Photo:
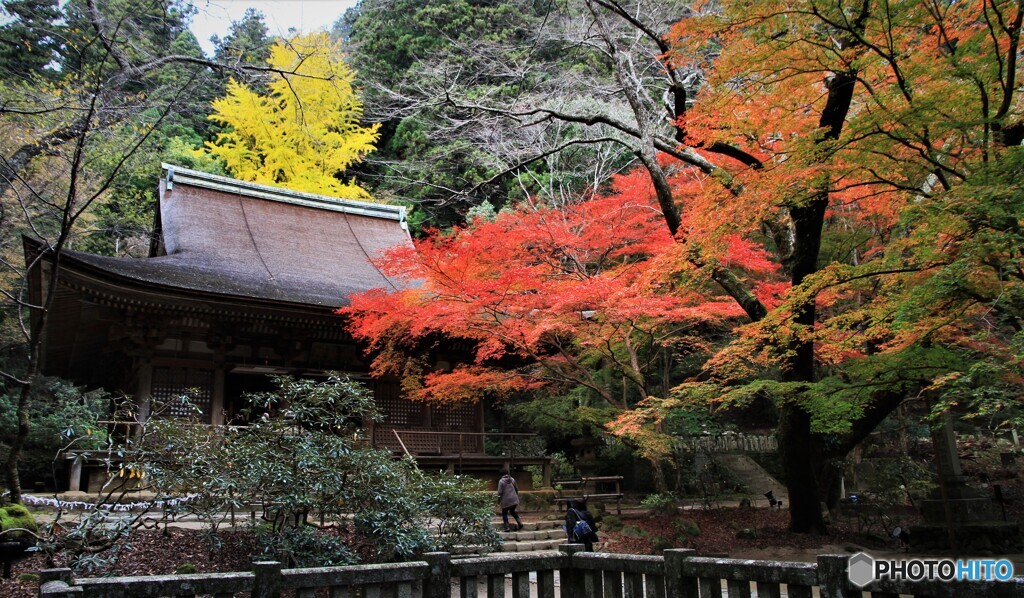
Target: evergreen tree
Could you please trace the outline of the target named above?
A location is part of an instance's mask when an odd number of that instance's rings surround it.
[[[215,35],[211,39],[215,48],[214,55],[215,59],[222,62],[243,62],[253,64],[265,64],[270,56],[270,50],[273,44],[273,38],[268,35],[268,30],[262,13],[254,8],[247,8],[241,20],[232,22],[228,32],[222,39]]]
[[[12,20],[0,27],[0,76],[4,79],[15,78],[28,78],[50,75],[54,72],[46,67],[54,61],[60,38],[56,22],[60,14],[57,0],[5,0],[0,7],[0,13]]]

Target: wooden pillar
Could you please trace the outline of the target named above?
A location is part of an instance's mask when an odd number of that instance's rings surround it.
[[[69,466],[68,483],[68,492],[77,492],[81,490],[82,464],[84,460],[83,456],[79,454],[70,454],[67,460]]]
[[[211,404],[210,423],[214,426],[220,426],[224,424],[225,394],[225,368],[223,364],[223,360],[218,359],[218,363],[213,372],[213,385],[211,399]]]
[[[140,364],[137,369],[137,379],[135,396],[138,407],[137,421],[144,423],[150,415],[151,411],[153,368],[150,359],[140,358]]]

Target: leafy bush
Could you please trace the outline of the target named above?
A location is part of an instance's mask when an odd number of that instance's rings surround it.
[[[647,535],[645,531],[641,528],[635,525],[627,525],[622,528],[621,535],[625,537],[634,538],[643,538]]]
[[[680,520],[675,522],[674,526],[676,531],[676,536],[682,536],[688,538],[698,537],[701,533],[700,527],[696,522],[688,520]]]
[[[676,509],[676,499],[671,493],[657,493],[646,496],[641,502],[641,506],[649,511],[651,515],[658,516],[674,514]]]
[[[54,476],[54,462],[61,450],[69,446],[86,449],[102,447],[107,439],[105,428],[98,427],[96,422],[108,413],[109,397],[103,390],[87,392],[60,378],[41,378],[33,389],[29,412],[32,427],[19,463],[23,485],[30,488],[32,483],[41,482],[51,486],[55,483]],[[0,453],[7,455],[10,440],[16,436],[18,427],[17,416],[18,390],[9,390],[6,394],[0,395],[0,440]]]
[[[56,554],[63,554],[68,567],[77,572],[95,572],[108,567],[117,561],[122,551],[130,548],[129,537],[141,515],[134,514],[130,517],[104,509],[97,508],[85,511],[68,522],[61,518],[63,513],[59,511],[55,520],[47,525],[34,549],[45,554],[48,566],[54,566]]]
[[[613,532],[623,529],[623,525],[620,517],[613,515],[605,515],[601,523],[603,530],[607,532]]]
[[[657,551],[663,551],[667,549],[676,548],[680,545],[672,539],[662,536],[653,537],[650,542],[653,549]]]
[[[490,492],[485,492],[483,481],[467,477],[441,476],[423,474],[423,511],[430,514],[430,522],[433,528],[433,550],[451,551],[454,547],[469,543],[480,545],[490,548],[498,548],[499,536],[491,524],[493,504]]]
[[[380,417],[371,394],[361,384],[333,374],[325,382],[276,377],[277,391],[249,396],[251,412],[259,414],[247,428],[213,427],[176,419],[150,420],[144,438],[132,445],[130,467],[145,468],[154,489],[163,494],[199,493],[197,499],[187,505],[209,523],[215,534],[218,515],[254,502],[262,505],[266,525],[261,532],[261,543],[269,552],[284,551],[295,564],[349,562],[357,554],[361,560],[388,561],[462,544],[496,545],[498,536],[491,528],[492,503],[476,484],[464,478],[421,472],[412,459],[394,460],[389,452],[361,447],[362,422]],[[320,520],[343,524],[342,535],[310,528]],[[437,536],[429,535],[428,526],[434,526]]]
[[[335,533],[331,533],[311,527],[295,527],[280,531],[274,530],[271,526],[263,525],[257,527],[257,542],[262,551],[262,556],[268,559],[280,559],[295,567],[319,567],[348,565],[358,562],[358,558],[346,545],[343,539]]]

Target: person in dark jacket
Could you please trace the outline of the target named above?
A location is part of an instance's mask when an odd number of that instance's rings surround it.
[[[514,478],[510,475],[508,470],[501,470],[502,476],[498,483],[498,498],[502,512],[502,516],[504,524],[504,531],[508,532],[513,531],[522,530],[524,526],[519,516],[516,512],[516,508],[519,504],[518,489]],[[509,513],[513,516],[517,524],[516,530],[511,529],[509,523]]]
[[[587,552],[593,552],[593,544],[599,540],[597,533],[597,525],[593,515],[587,510],[585,501],[573,500],[569,501],[565,519],[565,528],[569,543],[583,543]],[[578,534],[577,526],[580,521],[584,521],[589,528],[589,532]]]

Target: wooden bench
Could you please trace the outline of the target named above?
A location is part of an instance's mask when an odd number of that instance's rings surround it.
[[[552,485],[556,490],[556,496],[554,501],[561,511],[564,504],[567,510],[567,504],[572,500],[588,501],[592,499],[614,499],[616,503],[616,514],[621,515],[621,500],[623,496],[621,489],[622,476],[598,476],[594,477],[584,477],[574,480],[553,481]],[[614,492],[598,492],[599,485],[614,483]],[[567,493],[569,489],[575,490],[575,492]]]

